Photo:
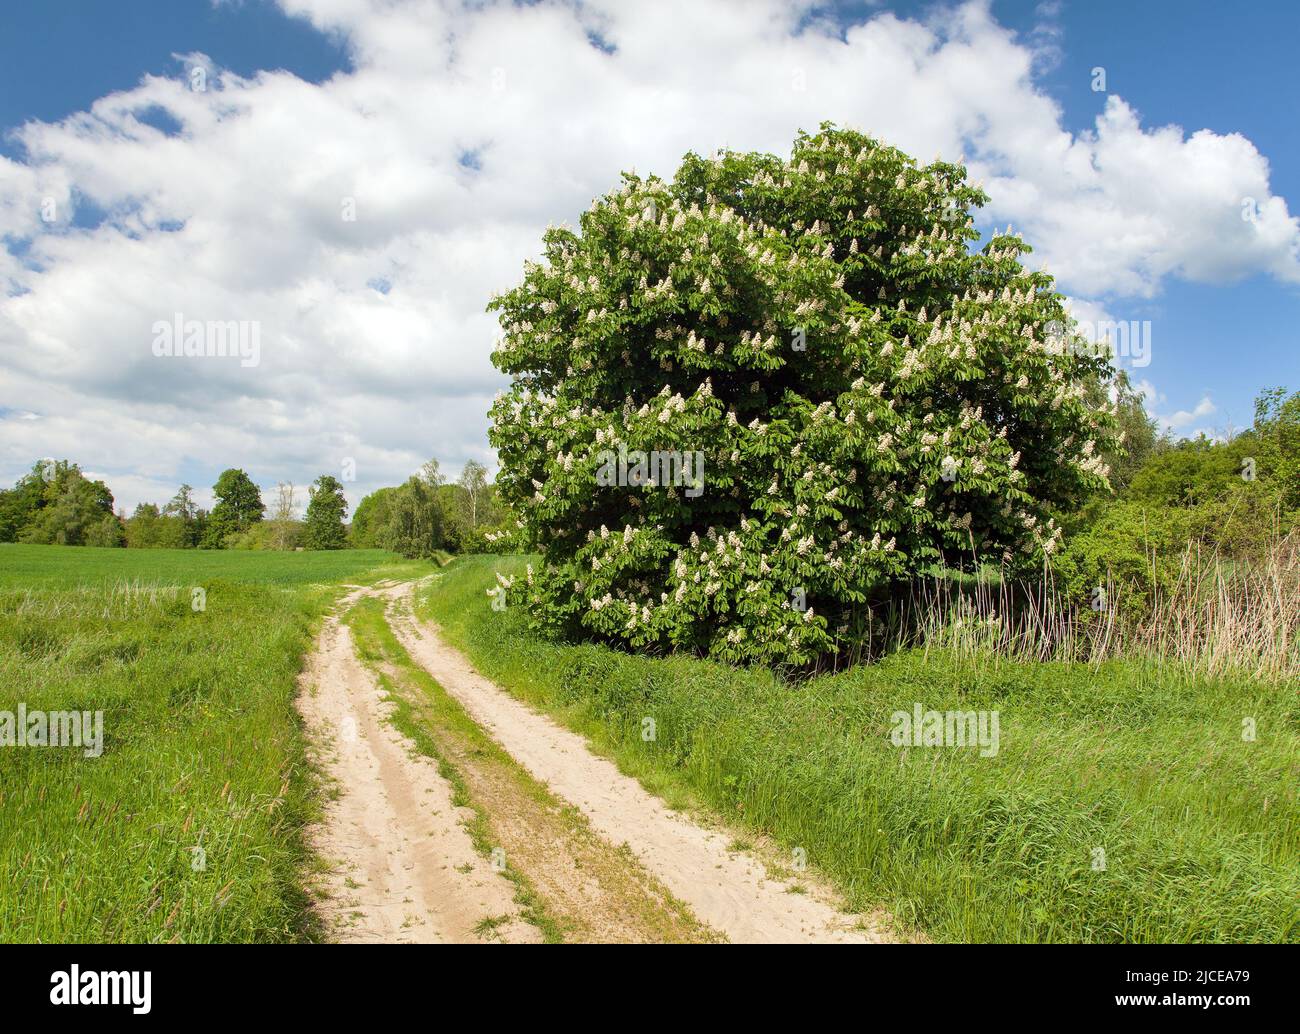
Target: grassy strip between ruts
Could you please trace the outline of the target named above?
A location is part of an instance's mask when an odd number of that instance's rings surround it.
[[[413,662],[386,622],[383,600],[371,596],[356,603],[343,618],[353,631],[358,656],[373,669],[394,705],[391,721],[419,750],[436,761],[440,774],[453,786],[455,804],[469,807],[475,815],[468,828],[474,846],[486,857],[499,848],[504,854],[504,874],[515,883],[523,918],[540,928],[545,941],[696,941],[717,939],[636,862],[628,849],[608,844],[592,831],[580,811],[554,797],[472,719],[435,679]]]
[[[685,657],[648,658],[596,646],[549,643],[529,633],[521,613],[492,611],[486,592],[497,573],[521,575],[526,560],[516,557],[468,557],[455,561],[422,595],[419,608],[486,676],[588,736],[596,747],[673,804],[701,800],[806,856],[841,885],[855,910],[881,906],[934,939],[958,941],[1294,942],[1300,939],[1300,701],[1296,685],[1240,678],[1194,679],[1132,662],[1082,665],[960,661],[934,653],[906,652],[835,675],[790,684],[763,669],[742,670]],[[998,712],[1001,749],[992,757],[964,747],[897,747],[890,740],[892,714],[925,709]],[[655,739],[641,737],[645,718],[655,719]]]
[[[264,555],[158,550],[106,550],[50,546],[0,546],[0,712],[103,711],[103,750],[97,758],[68,747],[0,746],[0,940],[17,942],[270,941],[313,939],[317,934],[301,883],[306,854],[302,833],[315,805],[294,698],[302,660],[318,618],[337,593],[335,583],[392,576],[417,577],[430,569],[379,551]]]

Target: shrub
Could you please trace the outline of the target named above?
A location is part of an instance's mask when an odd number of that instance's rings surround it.
[[[1300,398],[1300,392],[1288,397],[1282,388],[1261,394],[1253,427],[1225,443],[1202,438],[1166,446],[1143,465],[1115,501],[1093,506],[1079,530],[1069,537],[1053,567],[1067,598],[1079,601],[1099,586],[1111,586],[1122,608],[1131,613],[1146,613],[1156,599],[1184,577],[1188,549],[1214,562],[1247,565],[1271,562],[1279,542],[1300,525]]]
[[[225,548],[231,549],[254,550],[292,551],[304,546],[305,528],[303,522],[292,520],[263,520],[250,525],[245,531],[228,535],[224,543]]]
[[[789,162],[764,154],[687,155],[673,182],[631,175],[581,217],[581,230],[551,229],[545,236],[545,261],[527,264],[522,284],[494,301],[505,335],[493,361],[514,380],[493,406],[491,438],[502,463],[497,489],[519,523],[524,547],[542,550],[546,564],[513,590],[541,630],[594,635],[640,648],[687,648],[730,660],[805,663],[853,633],[866,603],[929,565],[974,566],[991,557],[1030,563],[1056,548],[1061,533],[1052,516],[1108,484],[1104,456],[1117,447],[1104,392],[1110,364],[1056,332],[1067,320],[1050,276],[1022,269],[1023,240],[1009,233],[995,235],[978,253],[969,210],[987,200],[956,164],[924,165],[862,134],[824,126],[817,135],[800,134]]]

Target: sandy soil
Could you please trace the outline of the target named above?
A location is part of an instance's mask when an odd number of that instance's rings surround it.
[[[423,666],[533,777],[582,811],[595,831],[614,845],[627,845],[634,857],[701,921],[736,943],[868,943],[890,939],[877,921],[842,912],[826,890],[799,874],[797,880],[775,879],[751,853],[729,850],[730,834],[710,829],[672,810],[606,759],[595,755],[581,737],[535,711],[477,673],[463,656],[445,644],[432,627],[419,624],[411,614],[412,585],[388,587],[390,625],[414,661]],[[808,892],[791,892],[796,883]]]
[[[490,849],[527,886],[526,899],[537,906],[527,914],[568,943],[678,943],[722,940],[721,936],[706,927],[627,851],[617,848],[593,830],[583,814],[550,792],[486,734],[466,735],[461,725],[448,723],[431,701],[435,694],[409,683],[402,670],[383,665],[395,693],[400,693],[439,757],[450,766],[482,820],[478,829]]]
[[[348,627],[329,616],[303,678],[298,703],[308,729],[316,760],[338,793],[326,806],[323,823],[311,832],[311,844],[329,868],[315,882],[319,910],[331,939],[343,942],[427,942],[537,941],[539,931],[519,918],[514,886],[476,852],[463,824],[469,813],[453,805],[452,790],[431,761],[414,753],[405,739],[385,719],[388,708],[375,678],[357,661]]]

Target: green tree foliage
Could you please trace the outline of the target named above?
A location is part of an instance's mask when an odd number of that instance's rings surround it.
[[[400,486],[381,488],[363,498],[356,508],[349,533],[351,544],[358,548],[380,548],[392,550],[408,557],[429,557],[441,551],[457,551],[464,530],[461,515],[464,506],[463,491],[459,485],[444,484],[437,460],[431,460],[423,465],[419,473]]]
[[[243,532],[236,533],[226,538],[227,548],[258,550],[293,550],[304,547],[305,529],[303,522],[296,519],[296,488],[291,482],[282,482],[277,485],[277,492],[270,517],[252,524]]]
[[[469,460],[465,464],[457,483],[464,492],[465,500],[465,522],[470,530],[477,530],[488,493],[487,469],[477,461]]]
[[[1253,444],[1257,467],[1262,467],[1266,478],[1275,485],[1281,506],[1294,515],[1300,508],[1300,391],[1289,395],[1283,386],[1264,391],[1256,401],[1254,425],[1250,431],[1242,435],[1248,445]]]
[[[183,484],[176,495],[160,509],[155,503],[139,503],[130,518],[123,521],[124,544],[131,548],[157,548],[178,549],[195,547],[198,543],[201,513],[192,498],[192,487]]]
[[[355,548],[381,548],[378,541],[388,525],[392,497],[399,490],[394,487],[386,487],[377,490],[364,497],[358,504],[354,513],[350,528],[350,541]]]
[[[122,521],[116,515],[110,514],[88,524],[84,529],[81,544],[94,547],[106,547],[117,548],[125,545]],[[65,544],[74,544],[69,541]]]
[[[227,538],[227,548],[250,550],[292,551],[301,548],[305,548],[305,526],[302,521],[280,521],[264,520],[250,525],[248,529]]]
[[[395,490],[391,499],[387,524],[379,536],[379,545],[408,557],[428,557],[448,547],[449,522],[436,486],[419,477],[413,477]]]
[[[487,480],[487,468],[470,459],[454,485],[444,486],[450,500],[449,511],[454,519],[454,538],[456,551],[470,553],[502,550],[501,534],[508,515],[499,502],[495,485]]]
[[[200,542],[207,514],[194,503],[191,486],[185,484],[163,508],[147,503],[138,505],[131,517],[112,514],[113,496],[104,483],[86,481],[78,466],[67,461],[41,461],[10,490],[0,490],[0,541],[16,541],[114,546],[126,545],[135,548],[193,548]]]
[[[351,528],[352,544],[360,548],[380,548],[392,550],[408,557],[429,557],[440,551],[453,551],[457,548],[459,528],[455,513],[454,497],[449,497],[448,491],[456,486],[443,485],[437,460],[429,460],[419,473],[400,486],[381,489],[365,497],[358,505]]]
[[[1167,444],[1153,452],[1115,499],[1091,507],[1087,524],[1070,539],[1053,567],[1062,586],[1071,597],[1084,598],[1097,586],[1113,586],[1128,609],[1145,609],[1156,591],[1170,588],[1179,576],[1184,555],[1189,548],[1236,563],[1257,562],[1274,541],[1300,527],[1300,392],[1288,396],[1284,388],[1270,389],[1257,399],[1254,426],[1226,442],[1203,437]]]
[[[225,546],[227,537],[233,534],[245,531],[254,523],[262,520],[265,509],[259,490],[244,470],[231,468],[224,471],[214,486],[214,494],[217,500],[208,518],[202,544],[210,548],[221,548]]]
[[[40,509],[47,505],[50,482],[49,478],[55,469],[50,461],[42,461],[35,464],[30,472],[19,479],[12,489],[0,490],[0,542],[14,542],[25,527],[34,520]]]
[[[158,505],[149,503],[140,503],[136,507],[131,517],[124,522],[125,542],[129,548],[160,548],[162,518]]]
[[[303,541],[307,549],[341,549],[347,545],[347,534],[344,524],[347,513],[347,503],[341,483],[331,475],[320,475],[311,487],[310,498],[306,512]]]
[[[924,165],[860,133],[828,127],[797,138],[790,161],[763,154],[687,155],[672,183],[625,173],[623,185],[583,213],[580,230],[548,230],[543,263],[527,263],[522,285],[494,301],[505,335],[493,361],[514,380],[493,406],[491,438],[500,456],[499,494],[523,525],[524,546],[543,551],[546,566],[515,592],[541,629],[593,634],[640,648],[687,648],[727,659],[803,663],[834,647],[842,628],[850,635],[865,603],[938,560],[966,567],[991,558],[1033,562],[1058,548],[1061,533],[1053,515],[1108,487],[1105,456],[1116,450],[1113,409],[1105,400],[1110,364],[1071,335],[1050,332],[1068,321],[1050,275],[1026,272],[1018,259],[1029,249],[1016,234],[997,234],[976,252],[970,210],[988,200],[956,164]],[[672,474],[671,455],[703,460],[703,486]],[[657,456],[677,484],[659,484],[642,461]],[[610,484],[610,452],[627,455],[626,476]]]
[[[161,545],[167,548],[189,548],[198,547],[207,517],[206,512],[200,509],[194,501],[192,487],[187,484],[182,484],[175,495],[162,509],[161,514],[169,522],[161,537]]]
[[[0,494],[0,540],[33,543],[76,545],[119,546],[123,540],[121,523],[113,511],[113,496],[103,481],[91,481],[83,475],[79,466],[67,461],[41,461],[11,489]]]
[[[449,552],[462,552],[468,539],[475,537],[470,525],[470,505],[466,492],[459,483],[453,482],[439,485],[436,491],[439,506],[442,512],[444,545],[442,549]]]
[[[1118,446],[1106,455],[1106,459],[1111,471],[1111,487],[1118,492],[1128,486],[1135,474],[1157,450],[1159,443],[1155,421],[1147,414],[1141,395],[1133,388],[1126,372],[1121,371],[1116,374],[1114,386],[1116,397],[1116,420],[1119,431]]]

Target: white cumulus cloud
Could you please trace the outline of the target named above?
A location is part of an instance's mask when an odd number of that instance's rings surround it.
[[[516,282],[548,222],[571,221],[628,168],[670,176],[684,151],[726,147],[787,152],[795,132],[828,120],[869,130],[924,160],[963,153],[992,196],[989,218],[1014,222],[1085,311],[1100,312],[1116,298],[1152,295],[1169,276],[1219,283],[1262,271],[1288,283],[1300,280],[1297,221],[1269,188],[1268,163],[1244,137],[1143,125],[1134,106],[1112,96],[1091,131],[1072,135],[1034,77],[1059,41],[1055,30],[1018,40],[978,1],[915,21],[872,10],[844,27],[807,2],[696,0],[517,4],[387,0],[281,0],[282,8],[347,41],[353,68],[315,85],[281,71],[240,78],[198,53],[178,58],[174,77],[151,76],[57,123],[32,122],[15,131],[24,159],[0,161],[0,235],[21,244],[0,252],[0,483],[12,481],[40,456],[67,456],[105,477],[123,504],[166,500],[185,471],[244,466],[262,485],[309,479],[356,461],[349,497],[404,478],[432,455],[453,471],[469,457],[490,463],[485,412],[502,379],[488,360],[498,328],[484,308],[491,294]],[[151,348],[155,322],[183,320],[256,322],[261,362],[249,368],[230,358],[157,358]]]

